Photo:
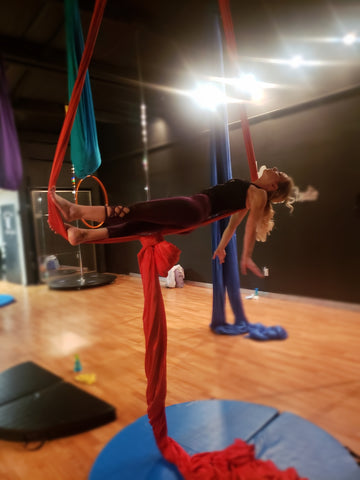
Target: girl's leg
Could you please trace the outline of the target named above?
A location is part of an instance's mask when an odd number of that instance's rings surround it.
[[[62,216],[65,221],[70,222],[83,218],[87,220],[93,220],[91,221],[101,222],[105,220],[105,210],[103,206],[92,206],[78,205],[71,202],[56,194],[55,189],[53,189],[50,193],[55,204]]]
[[[124,222],[129,224],[137,223],[136,228],[130,230],[146,232],[146,225],[150,231],[157,231],[166,226],[174,228],[181,228],[196,225],[208,218],[211,207],[209,197],[204,194],[197,194],[190,197],[174,197],[143,202],[139,202],[128,207],[119,207],[87,206],[74,204],[57,195],[54,188],[50,193],[55,204],[65,221],[70,222],[82,218],[99,222],[104,221],[104,226],[110,229],[104,228],[90,230],[78,229],[69,226],[69,242],[75,245],[89,241],[95,241],[124,234]]]
[[[164,225],[161,225],[149,222],[139,222],[135,221],[133,222],[128,222],[115,224],[111,225],[107,225],[108,237],[111,238],[123,237],[134,236],[141,236],[147,234],[159,232],[164,229]],[[177,229],[176,225],[174,225],[174,229]],[[168,227],[171,228],[170,224]]]
[[[66,225],[67,228],[68,240],[71,245],[78,245],[87,242],[94,242],[105,239],[109,237],[107,228],[89,229],[84,229],[72,226],[73,225]]]
[[[200,223],[209,216],[210,208],[210,201],[208,196],[203,194],[197,194],[190,197],[174,197],[135,203],[127,208],[117,207],[111,207],[111,213],[105,222],[105,226],[116,226],[124,223],[141,222],[147,222],[163,226],[173,226],[186,227]]]
[[[79,228],[69,224],[65,224],[67,231],[69,243],[73,246],[88,242],[90,243],[110,238],[131,236],[151,233],[154,232],[158,232],[163,226],[146,222],[131,222],[129,223],[125,223],[114,226],[104,227],[96,229],[87,229]]]

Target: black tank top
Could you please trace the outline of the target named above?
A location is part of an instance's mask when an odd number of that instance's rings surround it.
[[[246,202],[247,192],[251,182],[239,179],[232,179],[224,183],[216,185],[201,192],[202,193],[208,195],[211,203],[211,216],[217,215],[246,208]]]

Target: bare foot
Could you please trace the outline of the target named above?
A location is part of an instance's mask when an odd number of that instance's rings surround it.
[[[50,190],[50,194],[52,198],[55,205],[59,211],[65,221],[70,222],[81,218],[81,210],[79,206],[70,202],[62,197],[56,194],[55,187]]]
[[[108,238],[108,230],[105,228],[93,229],[89,229],[79,228],[65,222],[65,227],[67,231],[67,237],[70,244],[74,246],[84,243],[89,242],[87,243],[92,243],[104,240],[104,239]]]
[[[65,226],[67,230],[68,240],[71,245],[75,246],[87,241],[88,239],[88,230],[75,227],[69,224],[65,224]]]

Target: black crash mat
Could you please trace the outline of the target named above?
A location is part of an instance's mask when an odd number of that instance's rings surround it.
[[[0,439],[12,441],[42,441],[72,435],[92,429],[115,420],[116,416],[115,408],[109,404],[73,385],[64,381],[59,377],[31,362],[25,362],[9,369],[0,374]]]

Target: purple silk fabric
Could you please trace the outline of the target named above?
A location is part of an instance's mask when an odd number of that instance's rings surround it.
[[[20,186],[23,174],[22,161],[17,133],[12,109],[8,92],[8,88],[5,74],[5,70],[2,59],[0,57],[0,188],[12,190],[17,190]]]

